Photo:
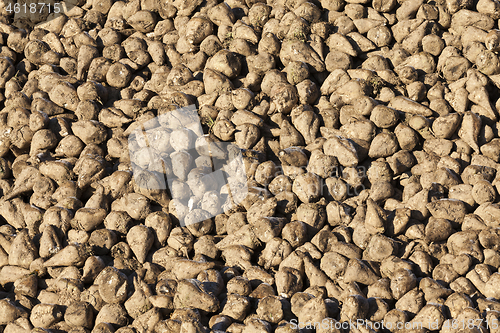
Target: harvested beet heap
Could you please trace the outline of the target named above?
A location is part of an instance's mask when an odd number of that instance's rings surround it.
[[[3,106],[0,116],[0,331],[6,333],[43,332],[59,333],[296,332],[327,332],[496,333],[500,324],[500,239],[499,168],[500,50],[500,3],[496,0],[465,1],[381,0],[269,1],[215,0],[71,1],[57,14],[25,15],[25,0],[3,3],[0,30],[0,93]],[[238,154],[242,156],[248,180],[244,200],[235,202],[227,186],[215,190],[211,162]],[[203,129],[178,116],[178,107],[196,107]],[[155,182],[164,173],[173,180],[168,190]],[[154,134],[154,140],[141,139],[141,131]],[[207,150],[206,139],[216,150]]]

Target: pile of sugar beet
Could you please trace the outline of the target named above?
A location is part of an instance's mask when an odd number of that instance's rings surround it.
[[[252,332],[419,333],[498,333],[500,328],[500,173],[496,172],[500,165],[500,59],[499,0],[267,0],[132,0],[75,0],[63,6],[65,13],[40,15],[39,23],[23,13],[9,13],[6,1],[0,9],[0,100],[0,332],[5,333],[150,333]],[[227,186],[219,192],[212,189],[211,153],[197,143],[195,160],[183,149],[195,139],[190,128],[167,131],[160,117],[194,104],[208,140],[215,147],[229,141],[241,148],[249,189],[244,201],[235,203]],[[150,185],[158,171],[151,171],[146,159],[136,166],[130,161],[145,143],[129,149],[129,134],[145,126],[156,134],[150,143],[160,148],[154,159],[163,163],[162,173],[179,178],[169,190]],[[208,216],[202,222],[182,226],[179,221],[192,216]],[[32,3],[20,0],[22,11]]]

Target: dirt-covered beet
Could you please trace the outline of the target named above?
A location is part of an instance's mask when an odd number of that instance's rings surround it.
[[[500,4],[495,0],[464,1],[384,0],[314,0],[306,1],[180,0],[82,1],[39,3],[23,0],[0,4],[0,332],[142,333],[291,332],[496,332],[500,318],[500,117]]]

